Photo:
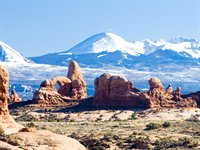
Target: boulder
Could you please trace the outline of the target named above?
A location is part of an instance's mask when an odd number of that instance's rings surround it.
[[[55,90],[54,82],[50,80],[44,80],[40,85],[40,87],[34,94],[33,98],[33,102],[39,104],[59,104],[64,103],[62,96],[58,93],[56,89]]]
[[[46,130],[35,130],[37,131],[29,132],[21,132],[9,135],[8,138],[8,142],[10,145],[6,144],[8,145],[4,144],[0,145],[0,149],[1,147],[10,146],[8,147],[14,150],[14,148],[30,149],[43,150],[51,150],[49,149],[58,150],[86,150],[86,148],[84,146],[74,139],[67,137],[63,135],[59,135]]]
[[[18,95],[14,89],[13,89],[10,96],[10,101],[9,99],[10,103],[21,102],[22,100]]]
[[[133,86],[132,82],[128,81],[125,77],[121,76],[113,75],[107,73],[103,73],[99,78],[96,78],[94,82],[95,90],[93,105],[103,107],[107,107],[105,106],[112,107],[143,107],[148,106],[148,104],[149,102],[147,98],[135,88],[133,88]]]

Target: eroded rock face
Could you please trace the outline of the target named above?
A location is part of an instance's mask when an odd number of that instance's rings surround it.
[[[197,104],[200,109],[200,91],[193,93],[186,94],[182,96],[185,98],[190,98],[194,99],[197,103]]]
[[[68,71],[67,78],[68,78],[72,81],[76,79],[81,80],[83,80],[83,76],[80,68],[77,62],[73,61],[70,61],[68,67]]]
[[[134,89],[132,83],[125,78],[121,76],[117,76],[105,73],[106,74],[102,74],[99,78],[95,79],[94,83],[95,87],[95,91],[93,105],[98,106],[106,106],[113,107],[117,106],[126,107],[143,107],[148,106],[148,99],[141,93],[135,88]]]
[[[59,94],[55,88],[54,83],[54,82],[50,80],[46,80],[42,82],[40,86],[39,90],[37,90],[34,94],[33,98],[33,102],[39,104],[57,104],[64,103],[64,102],[61,95]]]
[[[18,132],[23,126],[20,125],[15,122],[13,118],[9,115],[8,104],[9,96],[8,92],[9,82],[9,75],[8,71],[4,66],[0,65],[0,128],[6,133],[4,134],[9,134]]]
[[[68,68],[68,72],[67,77],[68,78],[72,81],[72,89],[71,98],[74,99],[83,99],[87,97],[86,88],[86,84],[84,80],[83,81],[83,76],[79,66],[77,62],[73,61],[70,61]]]
[[[169,108],[190,107],[196,107],[196,102],[191,98],[183,98],[181,95],[181,90],[179,86],[175,92],[174,92],[171,84],[167,87],[166,92],[161,82],[158,78],[152,78],[149,80],[149,84],[150,88],[149,91],[141,93],[137,89],[133,87],[132,83],[125,78],[121,76],[117,76],[105,73],[106,74],[102,74],[99,78],[95,79],[94,83],[95,87],[95,93],[94,98],[93,105],[98,106],[108,106],[112,107],[119,106],[123,106],[127,107],[130,106],[134,108],[140,107],[143,108],[156,108],[165,107]]]
[[[61,76],[55,76],[57,77],[53,78],[53,82],[58,84],[59,86],[58,93],[62,96],[71,97],[72,89],[72,82],[69,78]]]
[[[10,101],[9,99],[10,103],[21,102],[22,100],[18,95],[14,89],[13,89],[10,96]]]
[[[149,90],[150,91],[143,93],[149,97],[150,104],[149,108],[157,108],[164,107],[171,108],[188,107],[195,107],[197,106],[195,101],[191,98],[183,98],[181,95],[181,91],[180,87],[177,87],[176,91],[174,93],[171,83],[167,88],[165,92],[163,85],[162,87],[162,84],[158,78],[152,78],[149,80],[149,84],[150,88]]]
[[[86,84],[84,80],[83,81],[83,76],[80,69],[78,64],[74,61],[71,61],[69,64],[68,73],[67,77],[59,76],[57,76],[51,80],[45,80],[45,81],[41,83],[39,90],[35,92],[33,99],[34,103],[41,104],[41,103],[46,104],[57,104],[65,102],[62,100],[65,99],[71,99],[76,100],[83,99],[87,97],[86,90]],[[59,85],[59,89],[57,91],[55,88],[55,84],[57,84]]]
[[[170,85],[166,88],[166,92],[170,94],[173,94],[173,91],[172,84],[168,84]]]
[[[8,107],[9,93],[8,95],[9,79],[9,75],[8,71],[4,66],[0,65],[0,117],[5,118],[9,115]]]

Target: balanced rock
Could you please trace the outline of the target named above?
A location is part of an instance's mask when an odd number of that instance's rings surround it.
[[[14,89],[13,89],[10,96],[10,101],[9,99],[10,103],[21,102],[22,100],[18,95]]]
[[[40,85],[40,87],[34,94],[33,98],[33,102],[39,104],[57,104],[64,103],[64,102],[61,95],[59,94],[55,88],[54,83],[53,81],[49,80],[44,80]]]
[[[4,134],[9,134],[18,132],[23,126],[20,125],[15,122],[13,118],[9,115],[8,104],[9,96],[8,92],[9,82],[9,75],[8,71],[4,66],[0,65],[0,128],[6,133]]]
[[[113,107],[117,106],[122,107],[145,107],[149,105],[148,102],[149,102],[147,98],[135,88],[133,88],[133,84],[124,77],[115,75],[107,74],[109,73],[105,73],[100,76],[100,77],[95,79],[94,83],[95,87],[95,91],[93,105],[98,106],[102,106],[102,107],[106,106]]]

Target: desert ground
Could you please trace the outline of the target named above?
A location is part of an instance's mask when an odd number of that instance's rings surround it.
[[[84,111],[54,107],[49,107],[49,109],[45,109],[41,107],[36,108],[30,105],[31,106],[19,107],[10,109],[10,113],[18,123],[30,128],[33,128],[49,130],[55,133],[71,137],[76,139],[88,149],[91,150],[118,150],[141,149],[200,149],[200,108],[182,109],[172,109],[138,110],[126,110],[122,109],[108,110],[104,109],[96,110],[84,110]]]

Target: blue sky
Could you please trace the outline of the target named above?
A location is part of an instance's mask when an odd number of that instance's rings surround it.
[[[148,38],[153,40],[164,39],[169,39],[178,37],[193,38],[200,40],[200,0],[121,0],[95,0],[41,0],[0,0],[0,39],[14,48],[24,55],[27,56],[36,56],[52,52],[65,51],[87,38],[97,33],[104,32],[112,32],[119,35],[128,41],[140,40]]]

